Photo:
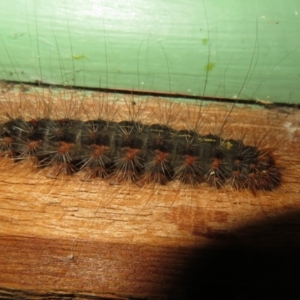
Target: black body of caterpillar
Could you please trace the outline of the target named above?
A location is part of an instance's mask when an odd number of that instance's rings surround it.
[[[246,188],[254,192],[258,190],[274,190],[281,184],[281,174],[270,150],[244,144],[242,140],[224,139],[215,134],[202,135],[192,130],[175,130],[168,126],[159,124],[145,124],[133,121],[123,121],[119,122],[107,121],[101,118],[87,121],[82,121],[71,118],[52,119],[48,118],[34,119],[27,121],[21,118],[11,118],[8,122],[0,123],[0,156],[12,157],[15,161],[32,158],[40,168],[52,167],[47,176],[55,178],[61,173],[72,174],[79,171],[85,172],[82,180],[88,181],[95,177],[112,178],[114,183],[129,180],[141,185],[150,182],[165,184],[173,180],[178,180],[185,184],[196,185],[205,182],[218,188],[227,185],[231,186],[236,189]],[[74,74],[75,70],[74,60],[72,61]],[[43,78],[40,65],[40,77]],[[253,64],[251,59],[249,70]],[[244,85],[248,78],[247,74]],[[62,72],[62,83],[64,81]],[[239,96],[244,86],[242,86]]]
[[[224,139],[212,134],[202,135],[190,130],[175,130],[167,126],[158,124],[146,125],[138,122],[130,121],[113,122],[100,119],[95,120],[83,121],[72,119],[61,119],[53,120],[48,118],[26,121],[21,118],[15,118],[0,125],[0,147],[1,155],[11,157],[17,160],[32,158],[36,161],[39,167],[54,167],[49,177],[55,178],[61,173],[73,174],[78,171],[86,171],[83,180],[88,181],[95,177],[112,178],[117,183],[128,179],[140,185],[150,182],[165,184],[172,180],[178,180],[186,184],[196,185],[205,182],[218,188],[227,184],[237,189],[247,188],[252,191],[259,190],[272,190],[278,187],[281,181],[281,174],[270,151],[243,144],[242,140]]]

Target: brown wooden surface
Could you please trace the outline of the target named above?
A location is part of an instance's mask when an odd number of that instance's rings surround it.
[[[176,182],[164,186],[148,185],[141,187],[127,182],[117,185],[101,180],[86,183],[80,180],[80,174],[56,179],[47,178],[43,169],[38,171],[27,162],[13,163],[1,160],[0,189],[0,298],[18,297],[37,298],[55,297],[86,298],[99,296],[118,298],[138,297],[161,298],[191,298],[190,293],[213,296],[222,288],[222,295],[242,295],[250,293],[261,295],[279,287],[277,280],[289,288],[295,278],[288,275],[298,260],[299,241],[300,175],[300,142],[299,110],[284,108],[254,110],[243,107],[234,109],[230,116],[232,132],[245,130],[253,135],[262,129],[269,134],[278,147],[275,152],[277,160],[282,168],[283,180],[281,187],[277,191],[260,193],[255,196],[248,191],[233,191],[225,188],[218,190],[202,185],[196,188],[187,187]],[[229,115],[226,106],[215,105],[205,109],[205,115],[220,120],[223,115]],[[5,99],[12,99],[16,96],[6,94]],[[278,271],[275,262],[279,264],[283,268]],[[183,108],[178,106],[177,111]]]

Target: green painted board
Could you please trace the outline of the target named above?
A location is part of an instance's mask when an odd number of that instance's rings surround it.
[[[300,103],[300,0],[257,0],[251,1],[229,0],[130,0],[63,0],[12,0],[0,2],[0,79],[27,82],[42,82],[57,85],[63,85],[174,93],[207,97],[253,100],[265,100],[275,102]]]

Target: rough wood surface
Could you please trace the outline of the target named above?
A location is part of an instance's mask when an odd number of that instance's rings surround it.
[[[130,297],[167,298],[190,298],[194,295],[224,296],[229,295],[269,295],[270,291],[280,294],[280,285],[290,290],[296,278],[290,276],[289,267],[296,267],[298,260],[300,219],[298,211],[300,207],[300,145],[299,111],[294,109],[250,110],[236,108],[232,114],[240,126],[256,130],[263,126],[283,142],[276,154],[283,169],[283,183],[277,191],[260,193],[256,196],[246,191],[217,190],[207,187],[189,188],[176,182],[163,186],[151,185],[140,187],[130,183],[114,185],[104,181],[82,182],[77,174],[69,178],[49,179],[26,163],[1,162],[0,187],[0,298],[22,297],[27,298],[90,298],[96,297],[123,299]],[[207,114],[226,113],[223,106],[214,106],[207,109]]]

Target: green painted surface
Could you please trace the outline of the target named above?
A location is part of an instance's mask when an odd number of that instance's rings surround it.
[[[257,99],[278,102],[299,103],[300,95],[300,4],[299,0],[259,0],[253,1],[221,0],[148,0],[115,1],[107,0],[54,0],[50,1],[36,0],[0,1],[0,79],[23,81],[41,81],[47,83],[77,86],[179,93],[191,95],[226,98]]]

